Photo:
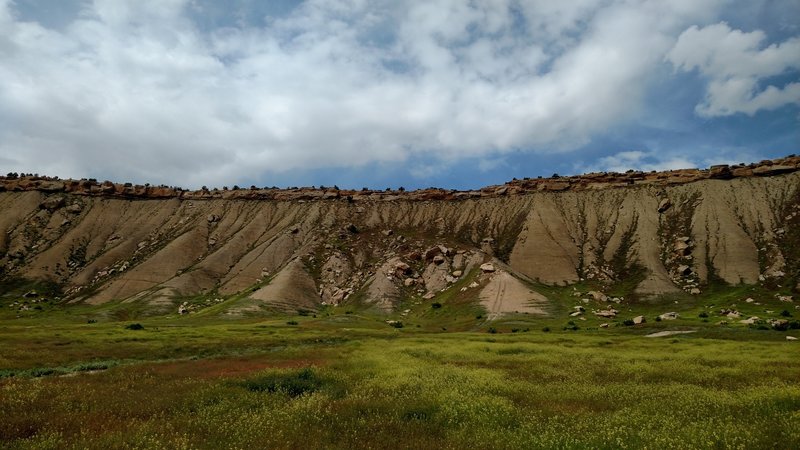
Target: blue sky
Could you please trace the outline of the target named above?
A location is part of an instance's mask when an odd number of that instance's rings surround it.
[[[386,1],[338,0],[279,1],[233,0],[84,1],[0,0],[0,170],[183,186],[284,186],[335,185],[351,188],[426,187],[469,189],[519,178],[609,170],[656,170],[754,161],[800,152],[800,3],[795,0],[736,1],[714,0],[609,0]]]

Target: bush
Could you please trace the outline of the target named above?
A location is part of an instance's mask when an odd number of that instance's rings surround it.
[[[132,330],[143,330],[144,328],[144,326],[138,323],[132,323],[134,324],[129,324],[125,326],[125,329]]]
[[[435,302],[431,304],[432,309],[440,309],[442,306],[442,304],[438,302]]]
[[[87,324],[93,324],[97,322],[95,319],[88,319],[87,322]]]
[[[250,391],[255,392],[283,393],[291,397],[295,397],[318,390],[323,386],[323,380],[315,374],[313,370],[309,368],[304,369],[287,373],[270,373],[254,379],[242,382],[241,385]]]
[[[495,334],[497,333],[497,329],[493,327],[491,327],[486,331],[491,334]]]
[[[709,317],[708,313],[704,311],[703,313],[702,311],[699,315],[700,318],[707,318]]]
[[[543,328],[542,331],[545,332],[549,332],[551,331],[550,327],[547,326]]]
[[[658,322],[662,321],[661,317],[659,316],[658,315],[655,319],[656,322]]]
[[[404,327],[404,325],[402,322],[398,321],[395,321],[390,323],[391,326],[399,329]]]
[[[631,319],[627,319],[623,321],[623,325],[626,326],[631,326],[635,325],[634,321]]]
[[[563,330],[567,330],[576,331],[580,329],[575,323],[574,321],[569,321],[566,326],[563,327]]]
[[[788,310],[784,310],[779,314],[783,317],[792,317],[792,314]]]
[[[292,325],[292,326],[300,324],[296,321],[292,320],[291,321],[287,321],[286,324],[288,325]]]

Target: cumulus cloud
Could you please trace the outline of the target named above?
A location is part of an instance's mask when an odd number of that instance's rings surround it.
[[[662,171],[692,168],[704,168],[719,164],[736,164],[742,162],[751,162],[758,159],[756,155],[750,151],[739,149],[696,149],[692,151],[668,151],[646,150],[634,150],[618,152],[607,156],[602,157],[590,164],[577,163],[574,167],[577,172],[616,172],[623,173],[629,170],[654,171]]]
[[[0,0],[0,162],[14,160],[20,164],[7,169],[197,186],[268,178],[268,174],[293,170],[395,163],[423,177],[428,161],[438,168],[465,157],[494,162],[510,151],[554,152],[574,150],[614,125],[633,120],[644,106],[641,102],[653,72],[663,64],[667,51],[682,68],[701,67],[673,45],[678,34],[691,24],[712,19],[722,1],[697,2],[686,0],[672,2],[585,0],[570,2],[498,0],[494,2],[420,1],[307,0],[284,14],[210,27],[191,18],[203,6],[200,0],[94,0],[57,30],[19,17],[12,2]],[[794,43],[784,43],[778,49],[782,55]],[[763,102],[776,105],[766,90]]]
[[[761,30],[749,32],[733,29],[725,22],[700,28],[694,25],[682,33],[677,42],[667,55],[667,59],[679,69],[686,71],[697,70],[709,80],[705,100],[696,107],[697,114],[707,117],[732,115],[738,113],[752,115],[761,110],[773,110],[788,104],[800,104],[800,82],[793,81],[781,86],[771,85],[761,86],[767,78],[800,71],[800,38],[796,37],[762,48],[767,35]]]

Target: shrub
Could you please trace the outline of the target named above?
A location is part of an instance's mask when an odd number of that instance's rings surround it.
[[[404,325],[402,322],[398,321],[395,321],[390,323],[391,326],[399,329],[404,327]]]
[[[296,321],[292,320],[291,321],[287,321],[286,324],[288,325],[292,325],[292,326],[300,324]]]
[[[97,322],[95,319],[88,319],[87,322],[87,324],[93,324]]]
[[[575,323],[574,321],[569,321],[566,326],[563,327],[563,330],[567,330],[576,331],[580,329]]]
[[[699,314],[700,319],[701,318],[708,318],[709,316],[707,312],[704,311]]]
[[[792,314],[788,310],[784,310],[779,314],[783,317],[792,317]]]
[[[256,392],[283,393],[291,397],[295,397],[318,390],[323,386],[323,380],[315,374],[313,370],[309,368],[305,368],[298,371],[294,371],[287,373],[270,373],[254,379],[242,382],[241,385],[250,391]]]
[[[435,302],[431,304],[432,309],[440,309],[442,306],[442,304],[438,302]]]
[[[655,319],[656,322],[658,322],[662,321],[661,317],[659,316],[658,315]]]
[[[635,325],[634,321],[631,319],[627,319],[623,321],[623,325],[626,326],[631,326]]]
[[[144,326],[138,323],[132,323],[134,324],[129,324],[125,326],[125,329],[132,330],[143,330],[144,328]]]
[[[493,327],[491,327],[486,331],[491,334],[495,334],[497,333],[497,329]]]
[[[480,314],[479,314],[475,316],[475,319],[478,320],[482,319],[484,317]]]
[[[550,327],[546,326],[541,330],[544,332],[549,332],[551,331]]]

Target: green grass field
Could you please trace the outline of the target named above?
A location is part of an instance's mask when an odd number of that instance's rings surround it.
[[[800,330],[779,331],[738,324],[720,325],[716,310],[733,302],[744,312],[777,317],[787,305],[749,288],[732,288],[689,301],[620,306],[620,316],[612,321],[587,316],[585,321],[567,316],[574,302],[567,289],[547,292],[555,300],[551,318],[541,319],[519,315],[488,323],[473,306],[459,306],[459,299],[442,296],[440,308],[422,304],[402,318],[403,328],[388,326],[383,317],[355,308],[341,307],[303,315],[274,315],[233,320],[211,314],[117,319],[109,305],[98,307],[49,305],[21,316],[6,307],[0,315],[0,448],[654,448],[800,448],[800,344],[785,339],[788,334],[800,337]],[[665,330],[695,331],[691,334],[648,339],[645,334]],[[655,322],[656,313],[679,310],[680,320]],[[648,323],[624,327],[623,320],[644,313]],[[758,295],[759,305],[739,304],[744,295]],[[144,329],[128,329],[131,323],[140,323]]]

